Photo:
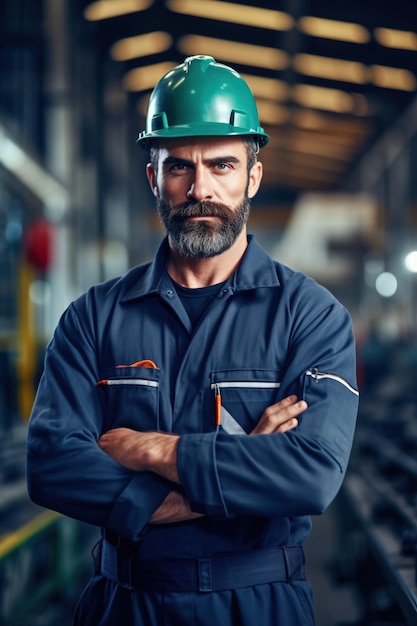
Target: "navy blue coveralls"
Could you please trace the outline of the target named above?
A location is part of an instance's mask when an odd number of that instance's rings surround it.
[[[352,444],[358,401],[355,373],[355,350],[350,318],[343,306],[326,290],[311,279],[276,262],[251,238],[237,272],[223,285],[194,329],[166,271],[167,242],[163,241],[152,263],[134,268],[123,277],[95,286],[71,305],[63,315],[47,351],[45,367],[30,422],[28,437],[28,486],[33,501],[102,528],[106,539],[96,571],[76,610],[75,624],[86,626],[205,626],[214,623],[224,626],[311,626],[314,622],[311,593],[300,557],[301,547],[310,531],[310,515],[322,513],[336,495],[344,476]],[[105,431],[119,426],[179,433],[178,468],[181,484],[193,510],[205,516],[185,523],[148,525],[149,518],[175,486],[151,472],[134,473],[118,464],[100,449],[96,442]],[[294,392],[309,403],[295,430],[268,435],[247,436],[267,406]],[[223,426],[215,430],[215,386],[221,388]],[[142,359],[152,359],[158,369],[129,366]]]

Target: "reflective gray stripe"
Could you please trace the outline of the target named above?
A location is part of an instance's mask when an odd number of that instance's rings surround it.
[[[281,383],[277,382],[250,381],[249,381],[224,381],[211,384],[211,389],[215,389],[216,387],[223,388],[259,388],[264,389],[271,388],[279,388]]]
[[[107,385],[135,385],[142,386],[157,387],[159,386],[159,382],[153,380],[139,379],[108,379],[106,382]]]
[[[335,374],[324,373],[320,372],[316,372],[312,370],[307,370],[306,375],[311,377],[317,382],[323,379],[330,379],[340,383],[346,387],[350,391],[359,397],[359,391],[354,388],[343,378]]]
[[[247,434],[246,432],[232,415],[226,410],[224,406],[222,406],[221,413],[221,425],[224,431],[231,435],[240,435]]]

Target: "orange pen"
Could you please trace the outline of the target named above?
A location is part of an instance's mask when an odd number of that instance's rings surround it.
[[[144,359],[131,364],[127,366],[128,365],[120,365],[116,366],[117,368],[134,367],[142,367],[147,368],[158,369],[157,365],[151,360],[149,359]]]
[[[216,384],[215,387],[215,423],[218,428],[221,424],[221,411],[222,407],[221,400],[221,396],[220,389],[218,384]]]

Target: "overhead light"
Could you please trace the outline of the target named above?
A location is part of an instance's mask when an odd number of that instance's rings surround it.
[[[293,111],[291,123],[298,128],[319,133],[321,137],[335,137],[338,142],[354,143],[369,134],[369,126],[366,122],[348,117],[336,117],[328,115],[327,113],[314,110],[300,108]]]
[[[239,24],[247,25],[264,29],[283,31],[288,31],[294,27],[294,20],[289,14],[276,10],[214,0],[167,0],[166,5],[171,11],[181,14]]]
[[[163,62],[136,68],[126,73],[123,80],[123,85],[126,90],[134,92],[139,91],[144,91],[149,89],[153,89],[156,84],[163,76],[177,65],[176,63],[168,62]]]
[[[288,56],[280,50],[273,48],[208,37],[196,35],[186,35],[179,40],[178,47],[182,52],[188,55],[199,54],[213,54],[213,51],[218,51],[218,57],[227,62],[243,64],[275,70],[281,70],[287,68],[289,63]]]
[[[397,290],[398,284],[397,278],[390,272],[381,272],[376,279],[375,284],[376,292],[383,297],[388,298],[394,296]]]
[[[307,54],[299,54],[294,57],[293,66],[299,73],[311,76],[333,80],[340,81],[363,84],[367,82],[368,78],[368,70],[366,66],[361,63],[333,58]]]
[[[354,109],[354,100],[351,95],[339,90],[319,87],[303,84],[295,86],[292,90],[292,98],[299,104],[305,107],[330,111],[341,113],[352,113]]]
[[[375,28],[374,33],[375,37],[379,44],[386,47],[405,50],[417,51],[417,35],[415,32],[398,30],[386,28]]]
[[[245,74],[241,75],[248,84],[256,98],[260,98],[269,99],[275,101],[282,101],[288,98],[289,92],[289,87],[287,83],[278,79],[268,78],[260,76]]]
[[[113,44],[110,49],[110,56],[117,61],[125,61],[160,53],[166,51],[171,47],[173,39],[168,33],[160,31],[159,31],[122,39]]]
[[[414,91],[417,86],[416,79],[413,73],[404,69],[375,65],[370,68],[371,72],[372,82],[376,85],[380,87],[391,89],[407,91]]]
[[[416,80],[414,75],[410,71],[400,68],[396,68],[381,66],[376,66],[368,67],[360,63],[338,59],[306,54],[299,54],[294,57],[293,66],[298,72],[305,75],[337,81],[342,81],[360,84],[364,84],[368,82],[373,82],[379,86],[387,88],[408,91],[414,91],[416,88]],[[367,115],[368,108],[365,98],[356,98],[356,114]]]
[[[299,19],[298,26],[300,30],[309,35],[316,37],[361,44],[367,43],[370,39],[370,34],[368,30],[361,25],[355,23],[332,20],[310,16],[306,16]]]
[[[292,152],[319,156],[328,159],[336,159],[339,161],[349,162],[351,156],[350,153],[351,152],[350,147],[345,145],[345,143],[336,143],[330,140],[324,135],[320,135],[320,140],[317,139],[318,135],[314,133],[308,133],[298,132],[291,139],[291,144],[288,149]]]
[[[282,124],[290,119],[290,110],[270,100],[257,99],[257,106],[259,115],[262,125],[270,124],[275,125]]]
[[[144,11],[153,4],[154,0],[97,0],[86,7],[84,11],[84,17],[89,21],[99,21],[136,12]]]
[[[407,270],[412,273],[417,273],[417,251],[413,250],[407,254],[404,260],[404,263]]]
[[[296,126],[303,129],[322,132],[324,130],[328,128],[329,120],[328,115],[314,111],[305,109],[294,110],[292,118],[292,123]]]

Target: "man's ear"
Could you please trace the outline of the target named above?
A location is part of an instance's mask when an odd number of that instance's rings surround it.
[[[158,193],[157,185],[156,180],[156,176],[154,168],[152,164],[153,163],[148,163],[146,167],[146,173],[151,190],[155,197],[157,197]]]
[[[263,167],[261,162],[257,161],[251,169],[249,173],[248,196],[251,200],[255,196],[259,189],[261,182],[263,174]]]

